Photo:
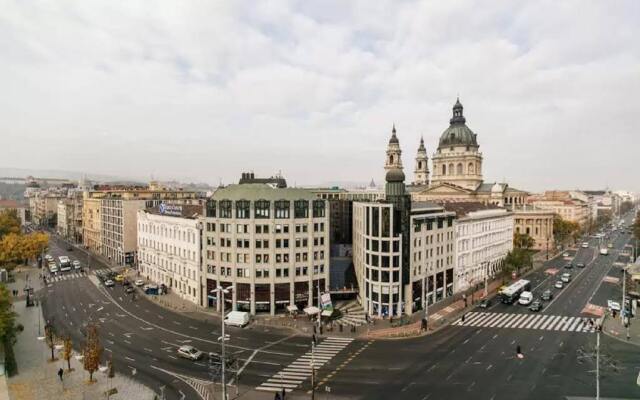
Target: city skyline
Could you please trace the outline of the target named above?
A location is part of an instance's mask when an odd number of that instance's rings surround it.
[[[7,3],[0,27],[4,60],[0,70],[0,81],[9,95],[0,113],[5,146],[0,151],[3,167],[52,168],[135,178],[231,183],[241,171],[252,170],[262,176],[282,172],[292,184],[309,185],[330,181],[382,182],[381,153],[394,122],[404,153],[404,165],[410,168],[422,135],[430,159],[458,94],[464,104],[469,126],[475,131],[486,159],[485,181],[505,181],[524,190],[539,191],[548,188],[610,188],[640,191],[632,175],[638,121],[633,117],[639,101],[632,95],[639,86],[637,68],[640,52],[635,43],[639,5],[630,1],[619,7],[571,2],[540,7],[521,3],[479,8],[472,3],[384,3],[372,8],[357,2],[343,8],[339,3],[302,7],[296,3],[261,5],[245,3],[221,4],[201,8],[164,4],[151,9],[142,5],[58,4],[35,8],[19,3]],[[576,6],[582,17],[574,18]]]

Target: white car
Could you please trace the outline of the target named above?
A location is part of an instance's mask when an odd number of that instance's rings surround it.
[[[615,301],[609,300],[608,299],[608,304],[607,302],[608,307],[611,311],[615,311],[619,312],[621,309],[621,307],[619,303]]]
[[[570,257],[570,254],[568,252],[564,252],[562,256],[565,257]]]
[[[72,263],[73,267],[77,270],[81,268],[81,264],[78,260],[74,260]]]
[[[608,249],[606,248],[601,248],[600,251],[600,255],[608,255]]]
[[[58,272],[58,268],[56,264],[55,263],[51,263],[50,265],[49,263],[49,269],[50,273],[56,273]]]
[[[556,283],[554,285],[555,288],[562,289],[564,285],[564,283],[560,280],[558,281],[556,281]]]
[[[589,247],[589,243],[587,242],[583,242],[582,244],[582,248],[587,248]]]
[[[53,261],[53,257],[51,255],[47,254],[46,256],[45,254],[45,260],[49,261]]]
[[[144,285],[144,281],[142,279],[138,279],[134,281],[135,286],[138,286],[139,287]]]
[[[197,360],[198,360],[203,357],[203,352],[190,345],[184,345],[180,347],[179,347],[177,351],[178,355],[181,357],[196,361]]]
[[[533,299],[533,294],[527,290],[520,295],[518,302],[521,305],[530,305]]]
[[[108,287],[112,287],[116,284],[115,283],[113,280],[109,279],[104,282],[105,287],[106,286]]]
[[[561,277],[561,281],[566,283],[570,282],[571,278],[571,275],[568,273],[563,273]]]

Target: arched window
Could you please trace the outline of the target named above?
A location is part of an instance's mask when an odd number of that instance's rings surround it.
[[[463,173],[463,167],[461,163],[458,163],[456,169],[457,176],[458,175],[462,175]]]
[[[448,167],[449,171],[449,175],[453,175],[454,171],[454,166],[451,162]]]
[[[389,158],[389,163],[392,164],[393,164],[394,160],[394,159],[393,155],[390,155]]]
[[[442,167],[442,175],[446,175],[446,165],[443,164]]]
[[[469,163],[468,166],[468,174],[473,174],[474,172],[474,165],[473,163]]]
[[[421,169],[422,168],[422,164],[420,160],[418,163],[418,169]]]

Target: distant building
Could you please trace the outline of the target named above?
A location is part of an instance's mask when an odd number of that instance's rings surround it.
[[[555,246],[553,230],[553,223],[555,212],[551,210],[541,209],[535,208],[534,206],[525,204],[512,209],[514,213],[514,229],[515,233],[528,235],[535,240],[533,248],[534,250],[548,251],[553,250]]]
[[[530,196],[527,200],[528,204],[538,209],[551,211],[558,215],[563,219],[568,221],[577,223],[582,226],[586,226],[590,219],[589,203],[572,197],[570,191],[547,191],[541,195]]]
[[[154,207],[137,211],[137,230],[138,234],[137,245],[138,266],[141,275],[160,285],[164,285],[181,298],[205,307],[207,295],[202,279],[202,223],[199,219],[203,214],[204,205],[200,204],[173,204],[164,202]]]
[[[29,209],[26,205],[15,200],[10,200],[0,199],[0,211],[7,210],[15,210],[17,213],[23,226],[29,218]]]

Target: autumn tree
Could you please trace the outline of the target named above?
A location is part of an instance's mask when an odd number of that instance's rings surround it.
[[[23,330],[22,325],[16,323],[16,314],[13,308],[12,301],[9,291],[4,284],[0,284],[0,347],[4,348],[4,358],[5,369],[8,375],[13,375],[17,370],[17,366],[13,349],[13,347],[17,339],[17,334]]]
[[[517,231],[514,235],[513,243],[515,248],[524,249],[528,250],[534,247],[535,243],[535,239],[533,238],[529,235],[525,233],[526,234],[517,233]]]
[[[55,330],[55,328],[51,322],[47,322],[47,323],[44,328],[45,330],[45,338],[47,346],[50,348],[51,354],[51,361],[55,361],[54,351],[56,343],[57,337]]]
[[[579,234],[580,228],[579,224],[569,221],[562,219],[559,215],[555,215],[553,222],[553,231],[555,242],[559,244],[566,244],[571,238],[575,239],[576,235]]]
[[[64,339],[63,344],[63,357],[66,362],[67,360],[68,370],[71,371],[70,362],[72,355],[73,351],[71,338],[67,335]]]
[[[0,239],[6,235],[11,233],[16,234],[20,233],[20,227],[21,223],[17,213],[17,210],[13,209],[9,209],[0,211]]]
[[[94,324],[87,325],[87,338],[83,352],[83,359],[84,369],[89,372],[89,382],[93,382],[93,373],[98,369],[103,349],[102,349],[99,338],[97,326]]]

